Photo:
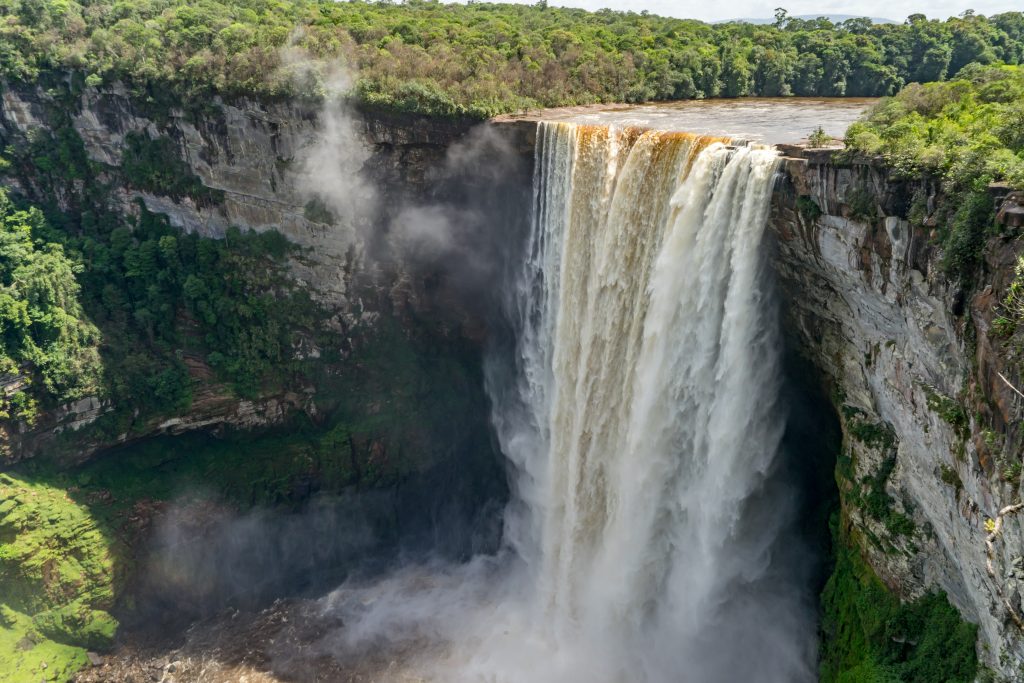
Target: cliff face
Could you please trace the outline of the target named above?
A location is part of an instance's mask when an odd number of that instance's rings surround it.
[[[498,138],[465,122],[326,110],[318,105],[211,101],[199,112],[159,109],[124,90],[13,88],[0,83],[0,151],[16,148],[20,169],[0,163],[0,182],[32,203],[84,214],[76,200],[91,190],[116,230],[147,211],[166,216],[171,227],[231,242],[229,228],[280,231],[293,245],[283,277],[273,272],[271,299],[284,305],[293,286],[312,296],[298,303],[317,312],[300,318],[281,356],[296,362],[277,375],[241,390],[217,371],[192,310],[179,297],[172,323],[182,347],[168,350],[184,365],[191,398],[187,407],[142,412],[131,403],[114,404],[112,385],[67,405],[44,405],[34,424],[0,419],[0,469],[26,473],[55,500],[103,522],[84,541],[115,557],[100,576],[125,578],[98,600],[74,605],[102,612],[112,637],[115,612],[132,634],[138,621],[151,628],[150,600],[174,623],[219,608],[248,589],[255,604],[307,585],[313,556],[325,586],[377,553],[430,551],[455,558],[494,548],[500,537],[499,514],[507,493],[483,384],[482,355],[494,302],[485,284],[528,210],[529,163]],[[40,554],[19,551],[0,564],[5,584],[24,577],[23,620],[0,625],[5,637],[82,594],[89,578],[47,559],[45,570],[34,573]],[[205,585],[202,566],[185,567],[183,590],[163,576],[147,585],[163,529],[186,534],[200,564],[207,559],[226,582],[206,596],[189,593],[190,586]],[[52,524],[55,512],[46,510],[28,521],[0,519],[0,535],[18,540],[39,537],[55,558],[73,555],[69,538]],[[68,142],[61,150],[83,150],[98,178],[85,180],[35,163],[33,143],[48,136]],[[167,155],[145,159],[163,178],[173,171],[187,191],[159,191],[127,169],[126,150],[148,140]],[[318,528],[337,523],[296,554],[265,546],[289,540],[288,523]],[[250,551],[260,557],[257,581],[240,589],[230,570],[222,571]],[[177,520],[179,493],[205,498],[196,509],[200,524]],[[27,388],[21,375],[0,377],[0,387],[8,397]],[[278,585],[265,591],[265,558],[280,570]],[[152,350],[137,328],[121,327],[114,333],[137,334],[139,356]],[[253,531],[239,552],[233,519]],[[63,639],[89,648],[74,628]],[[236,516],[254,506],[270,506],[273,511]],[[175,546],[175,567],[189,564]],[[202,432],[173,440],[151,436]],[[143,471],[141,485],[122,474]],[[424,235],[411,231],[412,224],[431,227]],[[348,542],[363,533],[370,540],[362,545]],[[248,298],[238,295],[229,305],[247,305]],[[3,611],[12,592],[0,590]],[[217,539],[219,524],[232,542]],[[131,384],[132,396],[148,390]]]
[[[978,288],[966,290],[944,274],[931,232],[937,189],[922,181],[899,181],[878,164],[840,165],[828,154],[790,150],[804,158],[786,158],[783,177],[774,195],[771,228],[776,238],[775,263],[785,300],[786,324],[791,343],[825,376],[845,434],[836,474],[842,502],[842,525],[882,580],[904,598],[914,598],[938,585],[970,621],[979,624],[982,661],[1006,676],[1013,676],[1024,651],[1021,646],[1021,581],[1024,575],[1024,519],[1019,518],[1022,398],[1014,388],[1022,385],[1006,341],[993,331],[999,304],[1013,275],[1016,244],[993,237],[985,251],[985,264]],[[1014,208],[1012,196],[1003,203],[1002,219],[1011,227]]]
[[[392,321],[434,353],[437,347],[479,348],[487,323],[488,299],[469,291],[497,261],[502,241],[494,236],[514,232],[529,202],[516,194],[530,187],[528,159],[500,150],[500,144],[466,122],[330,109],[315,103],[211,102],[200,113],[157,109],[120,87],[84,90],[68,105],[43,88],[4,88],[0,88],[0,139],[21,145],[47,126],[54,107],[72,110],[71,125],[112,185],[111,200],[125,216],[137,214],[140,201],[153,213],[166,215],[173,226],[208,237],[222,237],[230,226],[260,231],[275,229],[301,248],[290,264],[291,273],[330,313],[343,353],[374,335],[384,320]],[[202,359],[187,359],[197,393],[187,414],[156,418],[135,429],[132,437],[228,425],[248,429],[278,422],[299,411],[316,415],[313,387],[302,384],[243,401],[215,380]],[[90,435],[83,429],[112,407],[95,396],[43,413],[33,427],[8,428],[5,449],[8,461],[23,458],[57,446],[76,461],[130,436]],[[175,154],[216,198],[210,201],[141,188],[117,179],[129,135],[170,142]],[[433,233],[409,236],[402,219],[409,213],[430,217]],[[32,196],[24,181],[12,176],[4,181]],[[494,202],[514,203],[520,212],[497,211]],[[461,266],[469,259],[479,262],[478,273]],[[345,374],[345,363],[324,372]],[[461,239],[475,232],[475,244]]]
[[[469,123],[440,121],[414,116],[361,115],[354,112],[328,112],[316,103],[211,102],[201,114],[175,110],[155,112],[140,103],[122,86],[100,91],[88,87],[77,100],[72,126],[82,139],[90,159],[111,168],[121,167],[126,136],[139,133],[152,139],[170,138],[176,151],[206,187],[222,193],[222,200],[210,203],[125,187],[118,190],[124,212],[131,213],[138,198],[153,212],[166,215],[176,228],[210,237],[222,237],[229,226],[261,231],[273,228],[307,250],[307,258],[295,264],[296,272],[335,304],[346,304],[353,273],[364,261],[367,243],[381,227],[379,219],[394,207],[427,198],[433,191],[430,181],[442,176],[448,150],[469,133]],[[359,164],[347,169],[360,176],[366,192],[380,191],[379,211],[368,210],[348,221],[333,221],[323,213],[309,210],[318,193],[329,191],[315,184],[319,177],[305,161],[325,145],[333,146],[339,155],[351,155]],[[0,117],[11,135],[29,136],[32,130],[48,126],[45,110],[54,98],[42,89],[21,90],[3,89]],[[347,129],[325,142],[325,120],[334,117]],[[338,268],[357,259],[356,268]]]

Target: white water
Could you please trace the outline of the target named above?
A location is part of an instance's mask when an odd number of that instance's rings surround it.
[[[790,490],[770,478],[779,450],[785,417],[779,407],[780,365],[776,314],[766,283],[762,241],[778,154],[769,148],[727,146],[720,141],[672,133],[542,122],[538,129],[535,218],[523,267],[515,273],[511,306],[517,337],[515,372],[490,372],[489,383],[502,448],[515,467],[514,498],[506,513],[507,552],[498,559],[480,559],[463,568],[408,571],[362,602],[372,606],[352,615],[367,633],[414,632],[418,645],[406,668],[415,679],[524,683],[565,682],[761,681],[777,683],[813,680],[814,617],[795,566],[800,553],[785,531],[793,521]],[[370,641],[356,637],[348,647],[366,646]],[[400,680],[395,671],[379,680]]]

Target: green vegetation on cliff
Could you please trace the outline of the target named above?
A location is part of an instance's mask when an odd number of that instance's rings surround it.
[[[831,572],[821,596],[820,680],[824,683],[971,683],[977,671],[977,626],[966,622],[944,593],[935,590],[909,601],[884,583],[867,560],[899,563],[903,557],[917,555],[917,540],[930,532],[914,525],[912,504],[900,493],[898,501],[890,491],[890,478],[897,464],[898,435],[891,426],[869,413],[845,403],[840,410],[845,437],[845,451],[838,454],[834,473],[839,492],[839,508],[833,512],[829,523],[831,534]],[[960,483],[954,470],[940,475],[952,486]],[[832,401],[842,404],[846,397],[838,391]]]
[[[173,141],[166,137],[153,139],[146,134],[130,132],[125,135],[122,155],[121,170],[127,180],[136,188],[176,199],[190,197],[201,204],[213,204],[223,201],[223,193],[204,186],[180,154]]]
[[[49,407],[90,394],[115,403],[116,409],[102,421],[115,434],[130,428],[132,419],[187,409],[192,399],[192,379],[186,362],[190,359],[210,367],[242,397],[287,381],[302,368],[293,348],[299,333],[316,330],[320,314],[305,292],[297,291],[285,273],[283,258],[290,248],[278,233],[245,234],[233,229],[223,241],[183,234],[143,207],[135,224],[96,223],[90,214],[56,216],[60,221],[80,218],[85,227],[56,229],[46,223],[38,209],[15,211],[0,191],[0,211],[9,210],[6,220],[0,217],[7,237],[0,250],[5,288],[0,297],[4,368],[12,385],[22,377],[34,381],[6,399],[8,419],[33,420],[39,403]]]
[[[859,152],[883,155],[896,171],[910,178],[925,173],[938,175],[958,189],[996,180],[1007,180],[1024,187],[1024,67],[987,67],[974,65],[958,73],[955,79],[943,83],[911,84],[894,97],[883,100],[873,109],[865,120],[852,125],[847,134],[847,143]]]
[[[34,208],[20,210],[15,207],[4,188],[0,187],[0,378],[6,390],[0,393],[0,419],[16,418],[31,422],[36,416],[38,397],[49,397],[51,402],[74,400],[95,391],[100,380],[99,331],[85,316],[80,300],[80,288],[76,275],[82,271],[65,253],[61,245],[47,240],[48,230],[42,213]],[[22,386],[29,390],[17,391]]]
[[[906,83],[940,81],[971,63],[1019,63],[1024,55],[1024,13],[1010,12],[987,18],[970,13],[942,22],[915,15],[902,25],[875,25],[856,18],[836,25],[826,20],[798,20],[780,12],[774,25],[727,24],[709,25],[696,21],[606,10],[597,12],[532,5],[474,3],[466,5],[413,0],[404,3],[318,0],[201,0],[139,0],[129,3],[110,0],[0,0],[0,77],[31,82],[43,71],[66,67],[86,73],[89,86],[122,79],[152,100],[165,102],[170,91],[189,101],[211,94],[279,96],[314,93],[318,80],[309,60],[343,60],[355,73],[355,94],[367,104],[436,115],[481,117],[528,107],[611,101],[635,101],[721,96],[768,95],[871,96],[892,94]]]
[[[258,234],[229,229],[222,240],[183,233],[140,203],[126,219],[113,194],[125,185],[175,198],[189,197],[201,204],[221,201],[218,193],[203,186],[182,160],[170,139],[128,134],[120,169],[89,160],[81,139],[71,125],[75,84],[61,83],[51,91],[57,96],[46,112],[49,125],[26,138],[5,139],[8,169],[38,208],[13,202],[0,193],[0,224],[4,235],[0,258],[5,296],[0,301],[4,340],[2,369],[13,383],[21,373],[33,383],[4,400],[8,419],[33,420],[39,404],[49,408],[90,395],[113,405],[92,428],[110,437],[144,427],[151,417],[175,415],[191,406],[194,384],[216,378],[237,395],[248,397],[291,386],[305,367],[298,354],[299,343],[314,340],[327,316],[290,277],[286,259],[295,249],[274,230]]]
[[[822,595],[822,635],[820,680],[824,683],[969,683],[974,680],[978,666],[975,648],[977,626],[965,622],[943,593],[930,593],[910,602],[902,602],[888,590],[859,555],[855,543],[848,538],[848,532],[839,532],[834,518],[835,566]]]
[[[83,235],[63,233],[71,251],[88,266],[81,279],[87,309],[104,331],[106,344],[115,352],[107,386],[117,400],[138,400],[138,386],[150,386],[150,409],[186,408],[191,398],[185,360],[199,357],[244,396],[252,395],[267,383],[280,385],[298,368],[293,347],[300,332],[316,328],[319,313],[306,292],[299,291],[286,273],[284,258],[291,248],[279,232],[243,233],[232,228],[221,241],[182,233],[168,224],[165,217],[147,212],[142,205],[135,225],[106,224]]]
[[[1017,187],[1024,187],[1024,67],[985,67],[975,64],[963,69],[955,79],[947,82],[907,86],[895,97],[884,100],[871,111],[866,120],[853,124],[847,132],[847,145],[856,154],[879,154],[904,178],[932,177],[941,181],[945,201],[938,209],[934,220],[943,249],[945,266],[952,273],[969,278],[978,264],[987,236],[994,233],[994,203],[988,186],[994,181],[1006,181]],[[923,220],[925,197],[918,197],[918,211],[912,211],[911,220]]]
[[[0,586],[0,678],[13,683],[47,681],[66,681],[73,672],[86,664],[85,649],[103,649],[111,645],[117,623],[108,612],[114,601],[113,543],[108,527],[94,519],[86,505],[78,501],[66,489],[13,474],[0,474]]]

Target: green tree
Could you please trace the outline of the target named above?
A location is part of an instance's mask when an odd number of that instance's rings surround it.
[[[97,390],[101,369],[98,348],[100,339],[98,330],[85,316],[80,301],[80,288],[76,278],[77,268],[65,254],[61,245],[43,241],[42,236],[49,231],[41,212],[36,208],[18,209],[0,187],[0,368],[0,372],[15,380],[26,382],[29,400],[19,399],[20,410],[11,416],[11,397],[5,397],[0,403],[3,416],[33,420],[37,402],[51,403],[79,398]]]

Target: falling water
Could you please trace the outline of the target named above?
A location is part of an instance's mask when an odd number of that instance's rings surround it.
[[[506,449],[519,468],[518,494],[525,504],[510,509],[510,540],[533,571],[539,620],[557,642],[591,643],[598,654],[614,651],[618,671],[605,669],[609,680],[691,680],[796,681],[806,679],[813,650],[812,622],[795,604],[800,590],[772,571],[782,529],[792,516],[786,491],[767,491],[766,481],[778,453],[785,419],[778,404],[780,367],[775,311],[766,284],[762,239],[777,160],[775,150],[750,146],[731,147],[719,139],[656,131],[543,123],[538,128],[535,217],[526,261],[515,288],[519,340],[517,394],[530,420],[498,421]]]
[[[516,334],[515,371],[488,373],[495,420],[504,451],[515,468],[514,498],[506,514],[507,553],[499,561],[479,560],[458,570],[400,576],[400,586],[429,584],[429,589],[384,591],[391,597],[371,599],[384,617],[375,631],[406,627],[413,613],[416,632],[447,645],[411,668],[423,679],[528,683],[799,682],[813,680],[815,622],[793,529],[793,492],[773,474],[786,418],[778,399],[781,377],[776,313],[768,284],[762,240],[777,161],[775,150],[687,134],[541,122],[537,132],[534,220],[522,265],[512,276],[510,310]]]

